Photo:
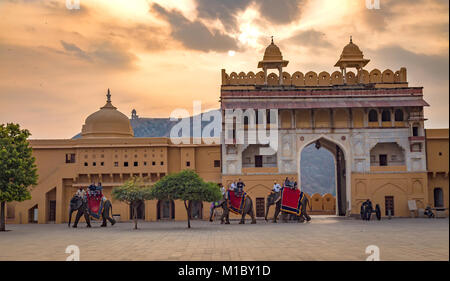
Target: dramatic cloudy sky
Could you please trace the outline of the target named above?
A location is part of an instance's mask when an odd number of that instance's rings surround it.
[[[104,104],[106,89],[111,88],[113,104],[128,116],[134,107],[141,117],[167,117],[175,108],[185,108],[192,112],[192,100],[201,100],[204,110],[219,107],[220,71],[223,67],[228,71],[257,71],[257,65],[272,35],[282,51],[284,58],[290,61],[287,71],[333,71],[333,66],[352,34],[354,41],[371,61],[366,68],[391,69],[395,71],[404,66],[408,68],[408,79],[411,86],[424,86],[425,99],[432,105],[426,111],[428,128],[449,127],[449,31],[448,27],[449,5],[447,0],[381,0],[381,9],[366,9],[365,0],[157,0],[80,0],[80,9],[67,10],[65,0],[0,0],[0,123],[16,122],[31,130],[34,138],[69,138],[79,132],[86,117]]]

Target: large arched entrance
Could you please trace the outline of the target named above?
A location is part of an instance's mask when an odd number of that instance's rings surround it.
[[[347,215],[347,202],[350,198],[347,198],[347,183],[345,154],[340,145],[324,137],[321,137],[304,145],[300,150],[299,181],[303,190],[303,181],[305,180],[305,191],[311,195],[315,195],[313,199],[317,199],[318,202],[314,206],[325,211],[327,204],[326,200],[330,200],[330,195],[335,196],[336,200],[335,208],[336,215],[343,216]],[[329,161],[323,151],[323,149],[328,150],[331,154],[334,161]],[[308,173],[306,177],[301,173]],[[325,186],[319,186],[320,183]],[[313,151],[316,150],[317,154]],[[330,185],[334,185],[332,188]]]

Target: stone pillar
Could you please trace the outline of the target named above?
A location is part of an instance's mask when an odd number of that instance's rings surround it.
[[[346,80],[346,68],[342,68],[343,82],[345,85],[347,81]]]
[[[278,67],[279,73],[279,85],[282,85],[283,83],[283,82],[282,67],[280,66]]]
[[[267,68],[265,67],[263,68],[264,72],[264,85],[267,85]]]
[[[379,127],[382,127],[382,113],[381,115],[382,109],[380,113],[380,109],[377,108],[376,111],[377,109],[378,123]]]

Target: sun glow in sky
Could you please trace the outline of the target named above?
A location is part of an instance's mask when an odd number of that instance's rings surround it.
[[[221,69],[225,68],[227,72],[255,71],[272,36],[289,64],[285,71],[334,71],[333,66],[351,36],[371,62],[366,67],[397,70],[407,66],[409,85],[424,87],[425,100],[432,106],[424,110],[427,117],[426,127],[448,127],[448,49],[448,1],[434,0],[417,0],[411,1],[381,0],[381,10],[367,10],[364,0],[260,0],[132,0],[80,0],[80,10],[67,10],[64,0],[1,0],[0,8],[0,123],[15,122],[30,130],[33,138],[70,138],[80,131],[85,118],[104,104],[106,89],[111,87],[113,104],[128,116],[134,107],[141,117],[168,117],[175,108],[184,108],[191,112],[193,100],[201,100],[203,110],[219,107]]]

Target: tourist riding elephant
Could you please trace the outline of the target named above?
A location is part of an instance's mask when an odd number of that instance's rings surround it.
[[[87,227],[91,227],[89,210],[88,206],[87,201],[78,196],[74,196],[70,201],[69,214],[69,221],[68,225],[70,228],[72,215],[74,211],[77,211],[76,217],[74,222],[73,227],[76,228],[80,218],[84,215],[87,225]],[[112,217],[112,205],[110,201],[106,200],[103,205],[104,205],[101,214],[103,223],[102,221],[101,227],[107,227],[107,219],[113,226],[116,222]],[[109,215],[111,211],[111,216]]]
[[[265,220],[267,221],[268,212],[270,207],[275,204],[275,211],[273,219],[273,223],[277,223],[277,218],[280,213],[286,214],[287,213],[281,211],[281,192],[273,192],[268,195],[267,200],[266,207]],[[300,216],[296,216],[298,220],[298,222],[310,221],[311,217],[307,214],[307,204],[309,204],[309,200],[304,195],[301,204],[301,214]]]
[[[251,224],[256,224],[256,220],[253,209],[253,204],[252,199],[248,196],[245,197],[244,205],[242,209],[242,216],[240,221],[239,224],[244,224],[245,222],[245,217],[248,213],[252,220]],[[228,207],[227,200],[224,198],[223,200],[218,202],[218,204],[212,204],[210,211],[210,221],[212,222],[213,211],[215,208],[222,207],[223,209],[223,213],[221,217],[221,224],[225,223],[226,224],[230,224],[229,219],[229,212],[230,212]]]

